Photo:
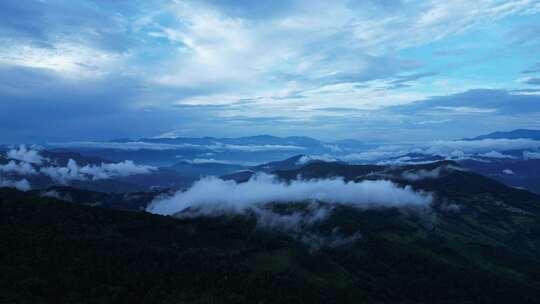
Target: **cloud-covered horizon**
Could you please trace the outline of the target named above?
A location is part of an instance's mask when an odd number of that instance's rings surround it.
[[[440,140],[423,142],[411,144],[397,144],[382,145],[362,151],[342,155],[339,159],[350,162],[369,162],[385,164],[414,163],[414,159],[407,154],[418,154],[428,156],[437,156],[445,159],[458,160],[472,158],[516,159],[516,157],[501,152],[515,150],[535,150],[540,149],[540,141],[531,139],[521,138],[523,139],[492,139],[470,140]],[[532,151],[523,151],[523,159],[533,158],[536,152]],[[390,158],[394,161],[387,162]]]
[[[142,138],[172,132],[185,136],[239,136],[271,133],[275,135],[307,135],[325,139],[333,138],[430,140],[460,138],[493,131],[520,128],[540,128],[538,71],[540,38],[536,29],[540,2],[535,0],[437,1],[357,1],[353,0],[321,1],[214,1],[166,0],[132,1],[6,0],[0,2],[0,97],[3,109],[0,113],[0,141],[5,143],[104,140],[123,137]]]

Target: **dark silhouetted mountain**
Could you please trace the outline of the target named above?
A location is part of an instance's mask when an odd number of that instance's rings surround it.
[[[292,170],[300,168],[308,164],[317,163],[323,163],[324,161],[312,158],[306,155],[300,154],[283,160],[270,162],[255,166],[250,167],[246,170],[241,170],[237,172],[232,173],[223,175],[222,178],[226,180],[234,180],[238,182],[244,182],[248,180],[252,177],[255,173],[260,172],[270,173],[281,170]]]
[[[327,235],[337,231],[347,236],[360,234],[347,244],[311,250],[307,243],[285,232],[260,228],[251,214],[177,219],[135,212],[124,212],[64,203],[55,199],[9,189],[0,189],[0,245],[7,249],[0,254],[1,284],[0,302],[9,303],[111,303],[118,302],[141,303],[476,303],[534,303],[540,295],[540,197],[529,192],[511,188],[477,174],[461,170],[454,162],[438,162],[429,164],[400,167],[370,166],[355,166],[333,163],[312,163],[298,169],[277,172],[283,178],[297,178],[299,173],[308,178],[341,177],[352,180],[371,178],[378,174],[401,184],[410,184],[416,189],[434,193],[435,201],[426,213],[407,213],[394,208],[360,209],[336,204],[330,217],[308,229],[309,233]],[[269,205],[286,214],[309,206],[301,203],[289,204]],[[434,172],[439,172],[436,177],[405,181],[404,174]]]
[[[540,159],[531,159],[527,160],[519,159],[494,159],[492,158],[487,161],[470,159],[460,161],[460,165],[475,172],[499,181],[510,186],[526,189],[535,193],[540,194]]]
[[[235,172],[247,168],[241,165],[213,162],[194,163],[190,162],[182,161],[168,168],[172,169],[180,175],[193,178],[198,178],[206,176],[218,176],[222,175],[231,174]]]
[[[352,180],[364,178],[367,174],[384,171],[387,167],[375,165],[355,165],[333,162],[328,163],[324,162],[315,162],[300,167],[296,169],[274,170],[274,171],[279,177],[287,179],[294,179],[298,176],[301,176],[306,179],[341,177],[347,180]]]
[[[288,158],[284,160],[275,161],[263,164],[249,168],[253,171],[272,172],[278,170],[290,170],[298,168],[304,166],[308,162],[318,162],[320,161],[308,159],[310,157],[302,154]]]
[[[49,188],[40,190],[32,190],[26,193],[29,196],[37,196],[53,198],[68,202],[95,207],[99,207],[122,210],[135,211],[143,211],[155,197],[169,192],[167,190],[148,192],[114,193],[107,193],[103,192],[86,190],[67,186],[54,186]]]
[[[168,138],[147,138],[141,139],[138,141],[155,143],[178,144],[205,145],[225,144],[234,145],[264,145],[303,146],[307,147],[314,146],[318,146],[323,145],[321,141],[308,137],[301,136],[279,137],[268,135],[259,135],[255,136],[234,138],[217,138],[213,137],[193,138],[184,137]]]
[[[111,163],[112,161],[99,157],[82,155],[82,154],[77,152],[66,150],[59,149],[57,150],[43,150],[39,153],[45,158],[49,159],[51,164],[62,166],[66,166],[69,160],[72,159],[77,162],[77,164],[81,166],[92,165],[99,165],[103,163]]]
[[[257,172],[248,170],[242,170],[244,171],[239,171],[234,173],[223,175],[220,178],[224,180],[233,180],[240,183],[248,181]]]

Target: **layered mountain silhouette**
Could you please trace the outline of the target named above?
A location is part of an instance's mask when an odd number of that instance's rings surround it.
[[[43,195],[42,191],[23,192],[6,188],[0,189],[0,239],[4,250],[0,261],[3,274],[0,278],[3,289],[0,300],[7,303],[69,302],[86,303],[127,301],[134,303],[251,303],[255,302],[368,303],[534,303],[540,294],[540,197],[530,192],[513,188],[464,169],[454,162],[443,161],[425,164],[400,166],[352,165],[335,162],[313,162],[294,168],[276,166],[273,172],[283,181],[341,178],[349,182],[386,179],[398,185],[433,194],[433,201],[428,208],[415,209],[394,207],[362,208],[325,202],[269,202],[262,207],[284,216],[312,212],[314,207],[332,210],[328,217],[295,230],[274,229],[260,224],[256,214],[249,212],[238,214],[171,218],[134,211],[121,211],[112,209],[142,210],[150,199],[142,194],[128,207],[125,198],[61,188],[49,189],[59,195]]]

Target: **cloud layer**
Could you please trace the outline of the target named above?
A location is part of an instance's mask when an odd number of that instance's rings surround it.
[[[27,191],[31,189],[30,183],[25,179],[16,180],[6,179],[0,177],[0,187],[16,188],[17,189],[21,191]]]
[[[154,167],[143,165],[136,165],[130,160],[117,163],[103,163],[100,165],[91,165],[79,166],[76,161],[70,159],[65,167],[51,166],[42,167],[39,172],[48,176],[58,183],[65,184],[69,183],[71,181],[79,181],[109,179],[116,177],[123,177],[138,174],[147,174],[158,169]]]
[[[361,209],[376,209],[390,207],[401,208],[408,211],[414,210],[421,214],[428,210],[433,199],[432,194],[414,191],[408,186],[402,188],[387,180],[381,180],[356,182],[346,182],[341,179],[295,180],[288,182],[279,181],[274,175],[258,174],[245,183],[237,183],[233,181],[225,181],[214,177],[204,178],[185,191],[180,191],[172,196],[156,198],[147,208],[148,212],[165,215],[173,215],[180,218],[191,217],[233,215],[253,216],[259,228],[281,231],[304,243],[314,250],[324,247],[337,247],[349,245],[362,238],[361,231],[357,231],[351,234],[343,234],[338,227],[332,227],[328,230],[315,228],[330,218],[337,207],[344,206]],[[280,211],[278,206],[289,206]]]
[[[433,198],[428,194],[418,193],[407,187],[401,188],[389,181],[382,180],[372,181],[364,181],[357,183],[344,181],[340,179],[312,180],[294,180],[289,183],[279,181],[272,175],[260,174],[251,178],[248,182],[240,183],[233,181],[226,181],[216,178],[206,178],[199,181],[186,191],[176,193],[173,197],[165,198],[155,201],[149,206],[148,211],[159,214],[171,215],[189,209],[193,210],[202,215],[217,215],[227,213],[241,213],[250,209],[257,208],[264,203],[276,203],[318,201],[332,204],[347,205],[359,208],[395,207],[414,206],[428,206]]]
[[[74,159],[69,159],[65,167],[57,165],[55,160],[51,160],[46,158],[41,155],[39,150],[33,149],[22,145],[17,148],[13,148],[4,153],[9,162],[0,165],[0,178],[3,176],[19,176],[26,177],[38,175],[42,175],[50,177],[54,182],[62,184],[67,184],[72,181],[91,181],[121,177],[139,174],[148,174],[158,169],[156,167],[144,165],[138,165],[129,160],[117,163],[102,163],[99,165],[88,165],[80,166]],[[2,180],[1,185],[5,187],[12,187],[29,190],[31,184],[25,179],[17,181],[10,179]]]
[[[441,140],[417,143],[415,144],[401,144],[383,145],[370,149],[364,151],[345,154],[339,157],[342,160],[351,162],[368,163],[393,164],[408,163],[414,162],[414,158],[410,156],[405,156],[408,154],[416,154],[428,156],[436,156],[448,159],[457,160],[482,157],[485,158],[511,159],[516,157],[502,153],[503,151],[529,149],[540,149],[540,141],[529,139],[483,139],[481,140]],[[531,151],[527,151],[523,153],[523,158],[534,158],[535,152]]]
[[[35,149],[28,148],[24,145],[21,145],[17,148],[8,150],[6,154],[7,158],[8,158],[21,161],[26,163],[35,164],[42,164],[45,159],[39,154],[39,150]]]

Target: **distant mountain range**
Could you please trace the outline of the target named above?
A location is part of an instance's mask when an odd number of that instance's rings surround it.
[[[121,163],[128,160],[140,165],[152,166],[158,168],[146,174],[131,174],[127,176],[117,176],[111,179],[72,181],[70,185],[89,190],[112,192],[143,191],[152,191],[157,188],[186,188],[194,181],[205,176],[221,176],[227,179],[246,180],[256,172],[269,172],[296,169],[309,162],[318,161],[340,161],[358,164],[399,164],[422,163],[448,159],[456,161],[466,168],[515,187],[521,187],[540,194],[540,174],[537,168],[540,157],[540,145],[507,145],[495,140],[500,139],[513,140],[523,138],[533,141],[540,138],[540,130],[519,129],[508,132],[496,132],[459,141],[427,142],[420,147],[405,144],[400,148],[393,148],[396,144],[379,145],[351,139],[327,142],[304,136],[281,137],[265,135],[231,138],[205,137],[199,138],[183,137],[165,138],[119,139],[106,142],[89,142],[71,143],[64,146],[51,146],[41,151],[43,158],[52,160],[55,166],[66,167],[70,159],[76,162],[78,166],[99,166],[103,164]],[[39,174],[28,175],[20,174],[16,177],[24,177],[34,186],[42,189],[55,185],[54,181]],[[0,165],[5,165],[10,161],[0,153]],[[482,142],[486,139],[493,139],[496,141]],[[32,164],[36,168],[49,164],[40,165]]]
[[[481,135],[476,137],[465,139],[468,140],[472,140],[495,139],[518,139],[522,138],[525,139],[540,140],[540,130],[518,129],[506,132],[495,132],[484,135]]]
[[[160,143],[181,144],[208,145],[217,143],[243,145],[295,145],[308,147],[311,146],[317,146],[325,144],[338,144],[338,145],[355,147],[373,145],[373,143],[369,143],[356,139],[347,139],[335,141],[322,141],[306,136],[300,136],[280,137],[269,135],[259,135],[255,136],[232,138],[221,138],[211,137],[193,138],[185,137],[163,138],[143,138],[135,141]],[[540,140],[540,130],[524,129],[517,129],[510,131],[499,131],[477,136],[472,138],[466,138],[465,140],[500,139],[516,139],[523,138],[527,139]],[[134,140],[124,139],[112,140],[112,142],[128,142]]]
[[[310,137],[300,136],[280,137],[268,135],[259,135],[255,136],[232,138],[217,138],[213,137],[191,138],[184,137],[164,138],[143,138],[138,141],[144,142],[178,144],[209,145],[218,143],[232,145],[277,145],[310,146],[318,146],[322,144],[322,142]],[[114,142],[125,142],[125,140],[117,141]]]

